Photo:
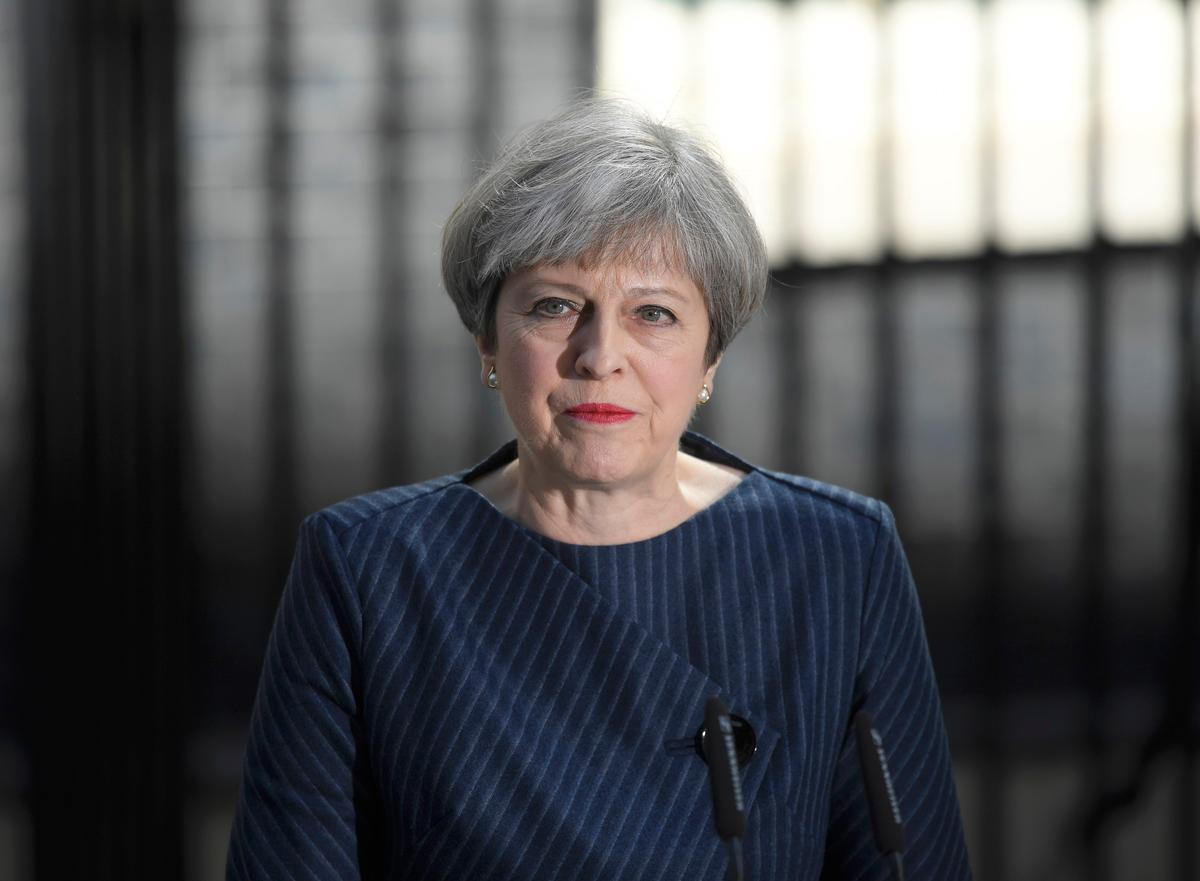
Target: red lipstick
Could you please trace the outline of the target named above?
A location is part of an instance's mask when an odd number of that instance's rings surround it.
[[[589,403],[575,406],[564,411],[567,415],[580,420],[597,423],[608,424],[625,422],[635,417],[635,413],[619,406],[605,403]]]

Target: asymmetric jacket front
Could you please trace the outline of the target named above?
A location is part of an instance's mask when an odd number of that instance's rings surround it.
[[[682,442],[687,451],[749,472],[734,490],[678,527],[647,541],[608,547],[571,546],[534,534],[493,507],[468,481],[516,456],[512,443],[469,472],[353,498],[306,519],[270,640],[255,707],[227,869],[230,879],[720,879],[727,859],[714,829],[706,767],[697,754],[665,747],[698,731],[707,697],[718,693],[757,733],[757,751],[744,769],[748,879],[888,878],[871,836],[850,720],[860,707],[870,710],[887,750],[905,828],[907,877],[932,881],[970,878],[944,728],[914,585],[889,510],[879,502],[814,481],[755,468],[691,433]]]

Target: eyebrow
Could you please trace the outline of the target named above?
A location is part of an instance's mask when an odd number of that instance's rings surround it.
[[[568,292],[581,297],[586,295],[586,291],[582,288],[567,282],[545,279],[536,279],[530,281],[525,287],[526,293],[533,293],[546,288]],[[664,296],[682,303],[688,301],[685,296],[674,289],[666,287],[651,287],[637,286],[627,289],[625,293],[629,297],[656,296]]]
[[[662,287],[633,287],[627,292],[632,296],[665,296],[676,300],[680,302],[686,302],[687,298],[681,293],[672,288]]]
[[[583,296],[585,292],[581,287],[565,282],[543,279],[533,279],[523,286],[526,292],[535,292],[541,289],[548,288],[572,293],[578,296]]]

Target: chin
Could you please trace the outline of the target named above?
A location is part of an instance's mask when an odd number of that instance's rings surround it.
[[[615,440],[595,442],[581,444],[577,441],[567,442],[558,463],[561,471],[576,482],[601,485],[625,482],[646,469],[646,464],[633,454],[637,451],[637,446]]]

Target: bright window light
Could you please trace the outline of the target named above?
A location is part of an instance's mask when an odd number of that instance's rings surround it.
[[[899,0],[888,8],[891,166],[891,223],[896,252],[909,257],[966,254],[978,251],[984,244],[983,209],[981,199],[981,23],[977,5],[967,0]]]
[[[878,17],[872,4],[834,0],[815,0],[797,5],[792,29],[793,89],[789,115],[794,120],[791,161],[787,164],[793,188],[793,244],[802,259],[811,263],[868,261],[878,257],[883,243],[880,222],[878,155],[880,123]]]
[[[1184,226],[1184,203],[1182,165],[1183,101],[1183,20],[1178,4],[1164,0],[1106,0],[1099,6],[1100,90],[1099,122],[1102,141],[1101,189],[1099,211],[1101,226],[1114,240],[1125,242],[1153,241],[1178,237]]]
[[[690,115],[694,82],[693,63],[694,51],[688,52],[690,15],[685,4],[672,0],[600,0],[598,7],[598,84],[601,92],[630,98],[656,118],[686,118]]]
[[[773,0],[713,0],[699,7],[695,51],[704,61],[698,72],[698,101],[692,110],[704,133],[714,142],[748,201],[772,257],[777,263],[784,258],[788,235],[784,207],[784,80],[782,76],[785,9]]]
[[[1191,223],[1194,224],[1196,218],[1200,217],[1200,175],[1194,171],[1200,167],[1200,138],[1196,137],[1197,120],[1200,119],[1200,64],[1192,64],[1192,81],[1189,85],[1189,102],[1185,109],[1191,116],[1193,127],[1191,142],[1191,166],[1193,170],[1191,184]],[[1196,47],[1200,47],[1200,4],[1188,3],[1189,16],[1190,42],[1194,53]]]
[[[760,0],[600,0],[600,90],[624,95],[664,118],[698,129],[717,145],[749,200],[776,264],[797,258],[809,264],[872,261],[887,249],[910,258],[972,255],[991,243],[1010,253],[1085,247],[1097,228],[1121,243],[1177,240],[1187,222],[1184,171],[1184,14],[1172,0],[1048,0],[807,0],[790,3]],[[1200,215],[1200,175],[1194,175],[1192,199]],[[1200,46],[1200,13],[1193,12],[1190,27]],[[1200,106],[1200,64],[1190,98]]]
[[[994,232],[998,246],[1011,252],[1079,247],[1086,243],[1092,231],[1089,192],[1089,18],[1084,0],[1000,0],[992,7],[992,39],[995,161]]]

